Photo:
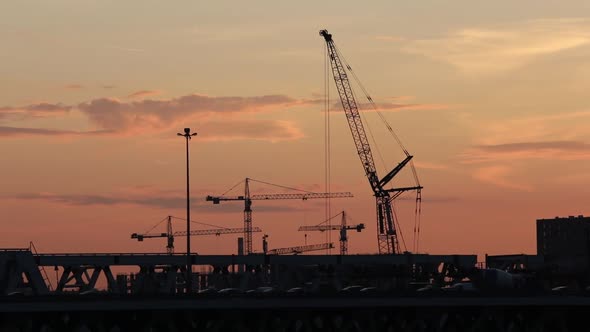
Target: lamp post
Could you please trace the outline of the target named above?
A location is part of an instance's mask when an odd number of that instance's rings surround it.
[[[190,197],[189,170],[189,141],[192,137],[197,135],[197,133],[190,133],[190,128],[184,128],[184,134],[178,133],[176,135],[185,137],[186,141],[186,191],[187,213],[187,252],[186,257],[187,261],[186,272],[186,293],[189,294],[192,290],[191,286],[192,282],[192,266],[191,262],[190,239]]]

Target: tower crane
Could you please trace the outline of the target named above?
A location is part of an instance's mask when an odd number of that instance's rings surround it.
[[[294,254],[296,255],[304,252],[321,250],[330,249],[334,247],[333,243],[327,243],[317,244],[298,246],[293,247],[279,248],[268,250],[268,243],[267,241],[268,235],[265,234],[263,237],[263,250],[264,254],[271,255],[279,255]]]
[[[145,239],[150,238],[167,238],[167,244],[166,248],[168,254],[174,254],[174,237],[179,236],[187,236],[187,231],[181,231],[173,232],[172,227],[172,220],[173,216],[167,216],[167,233],[151,233],[147,232],[142,234],[136,233],[131,234],[131,239],[135,239],[141,242]],[[194,230],[190,232],[190,236],[195,236],[214,235],[219,236],[222,234],[232,234],[245,232],[243,228],[215,228],[217,229],[212,229]],[[257,227],[252,228],[252,232],[261,232],[261,229]],[[159,224],[158,223],[154,228]]]
[[[346,69],[354,75],[350,66],[342,60],[340,54],[335,45],[331,34],[326,30],[322,30],[318,33],[324,38],[327,46],[327,53],[331,64],[332,74],[352,135],[362,165],[376,199],[377,229],[378,249],[380,254],[393,254],[400,253],[400,247],[396,228],[392,203],[395,198],[407,191],[417,191],[416,205],[417,214],[421,198],[421,191],[422,187],[419,183],[415,170],[412,164],[412,169],[417,186],[386,189],[385,187],[413,158],[403,146],[389,125],[387,123],[387,128],[396,139],[402,148],[406,157],[384,177],[380,179],[378,175],[367,135],[364,129],[363,124],[348,76]],[[365,91],[368,101],[376,108],[372,99]]]
[[[250,194],[249,182],[254,181],[266,184],[270,184],[265,182],[249,178],[245,178],[245,190],[243,196],[207,196],[205,201],[211,201],[215,204],[220,204],[221,201],[244,201],[244,223],[245,253],[246,255],[252,253],[252,210],[251,208],[253,200],[269,200],[292,199],[300,199],[304,200],[322,198],[337,198],[354,197],[350,192],[313,193],[315,192],[293,193],[265,194]],[[282,186],[278,186],[283,188],[292,189]]]
[[[320,232],[338,230],[340,231],[340,255],[346,255],[348,252],[348,241],[347,230],[355,230],[360,233],[366,226],[362,223],[355,225],[347,225],[346,218],[346,214],[344,210],[338,214],[325,221],[318,225],[310,226],[300,226],[298,230],[301,231],[322,231]],[[338,216],[338,215],[342,215],[341,221],[341,225],[329,225],[323,224],[326,222]]]

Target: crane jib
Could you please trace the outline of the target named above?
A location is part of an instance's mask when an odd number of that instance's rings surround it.
[[[376,199],[377,224],[378,232],[377,237],[378,241],[379,253],[390,254],[400,253],[400,250],[394,216],[389,191],[382,188],[387,184],[409,163],[412,158],[405,150],[406,158],[385,176],[380,181],[377,173],[371,149],[367,135],[364,129],[363,124],[355,98],[345,68],[351,69],[349,65],[343,66],[341,58],[334,43],[332,36],[326,29],[320,31],[320,34],[325,40],[333,78],[339,95],[340,99],[353,139],[356,149],[366,176],[373,191]],[[366,96],[372,101],[368,95]]]

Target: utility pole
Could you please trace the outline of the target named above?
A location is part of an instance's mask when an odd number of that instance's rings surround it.
[[[176,135],[185,137],[186,141],[186,194],[187,216],[187,234],[190,234],[190,196],[189,165],[189,141],[192,137],[197,135],[197,133],[190,133],[190,128],[184,128],[184,134],[178,133]],[[191,261],[190,240],[191,236],[187,236],[187,252],[186,256],[187,260],[186,275],[186,293],[190,294],[191,290],[192,278],[192,265]]]

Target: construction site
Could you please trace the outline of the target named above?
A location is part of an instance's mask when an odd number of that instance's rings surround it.
[[[119,331],[123,330],[168,331],[211,330],[220,331],[376,331],[381,330],[426,331],[527,331],[532,329],[569,330],[584,318],[582,312],[590,306],[590,217],[568,216],[536,220],[537,255],[486,255],[484,262],[479,262],[476,254],[437,255],[418,253],[423,188],[413,163],[413,155],[409,153],[384,117],[380,117],[405,157],[385,174],[378,175],[370,142],[349,77],[357,79],[351,67],[344,59],[327,29],[319,33],[325,42],[327,61],[363,170],[375,200],[375,213],[359,222],[352,222],[344,209],[313,225],[298,225],[298,232],[333,232],[337,241],[288,247],[269,247],[269,234],[255,224],[254,204],[258,201],[275,200],[346,199],[354,196],[351,192],[313,192],[266,183],[280,188],[284,193],[251,193],[251,183],[260,181],[248,177],[225,193],[241,185],[239,195],[208,195],[205,200],[213,205],[243,203],[243,227],[229,228],[191,220],[188,196],[188,144],[191,129],[185,128],[187,144],[187,217],[165,216],[146,231],[129,234],[129,241],[162,241],[162,251],[157,253],[40,253],[33,247],[0,249],[0,330],[26,331]],[[236,250],[231,255],[204,255],[175,251],[175,241],[186,240],[190,252],[190,237],[217,236],[223,238],[223,234],[239,234],[238,242],[226,241],[225,246]],[[405,195],[414,205],[414,242],[411,250],[400,243],[401,234],[395,200]],[[348,248],[356,233],[375,231],[375,254],[351,254]],[[392,185],[403,171],[414,181],[411,185]],[[369,105],[379,114],[377,105],[358,81]],[[173,229],[174,219],[186,223],[188,229],[180,231]],[[261,241],[263,250],[256,252],[253,248],[254,241]],[[191,224],[200,224],[204,229],[191,230]]]

